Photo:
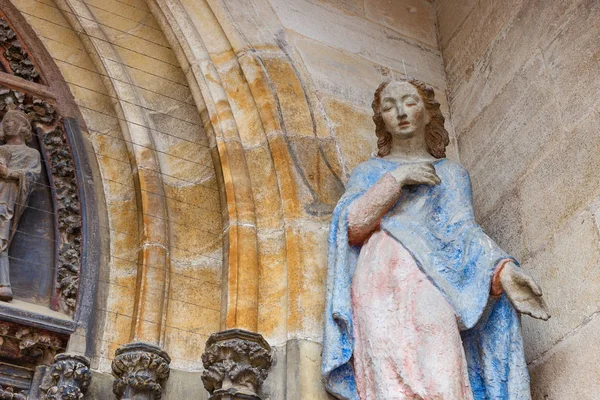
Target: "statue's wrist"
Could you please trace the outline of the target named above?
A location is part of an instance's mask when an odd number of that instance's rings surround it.
[[[403,186],[405,185],[406,177],[403,175],[405,174],[399,174],[395,172],[397,171],[392,171],[388,173],[395,179],[399,186]]]
[[[503,294],[504,290],[501,281],[502,272],[507,264],[513,261],[510,259],[503,259],[497,264],[493,274],[492,279],[490,291],[490,295],[495,296],[499,296]]]

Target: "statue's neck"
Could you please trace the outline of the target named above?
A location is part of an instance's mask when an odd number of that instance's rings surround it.
[[[6,139],[6,143],[4,144],[11,145],[24,145],[25,143],[21,136],[11,136]]]
[[[415,135],[409,138],[400,138],[396,136],[392,136],[392,145],[389,153],[385,158],[400,160],[405,160],[409,161],[413,160],[418,161],[433,161],[436,159],[428,152],[424,132],[417,132]]]

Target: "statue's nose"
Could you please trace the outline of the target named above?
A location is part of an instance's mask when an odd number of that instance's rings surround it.
[[[403,119],[407,117],[407,115],[403,107],[399,107],[397,111],[397,119],[399,120]]]

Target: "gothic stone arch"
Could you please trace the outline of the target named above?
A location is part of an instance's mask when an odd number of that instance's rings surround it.
[[[8,0],[0,0],[0,118],[10,109],[21,110],[32,123],[35,138],[29,146],[38,148],[42,157],[43,171],[17,229],[9,254],[15,298],[13,302],[0,302],[0,335],[3,339],[0,349],[0,394],[17,399],[29,394],[35,398],[37,389],[32,384],[37,366],[53,364],[55,356],[66,351],[70,340],[76,331],[90,332],[99,261],[98,212],[88,152],[81,134],[83,120],[63,79],[54,62],[25,20]]]

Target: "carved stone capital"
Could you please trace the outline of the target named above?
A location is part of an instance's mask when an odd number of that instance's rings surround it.
[[[152,344],[144,343],[131,343],[118,348],[112,364],[113,374],[116,378],[113,385],[113,391],[118,399],[138,399],[159,400],[162,396],[164,382],[168,379],[170,371],[169,365],[171,360],[167,353],[159,347]]]
[[[55,361],[49,369],[47,377],[50,381],[41,387],[42,391],[45,392],[43,399],[48,400],[78,400],[82,399],[90,384],[92,375],[89,368],[90,364],[88,358],[78,355],[64,354],[60,354],[55,357]]]
[[[260,400],[258,390],[265,379],[272,364],[271,348],[264,338],[259,334],[239,329],[234,329],[212,334],[206,344],[206,349],[202,357],[203,365],[205,369],[202,378],[205,387],[211,395],[210,400]]]

